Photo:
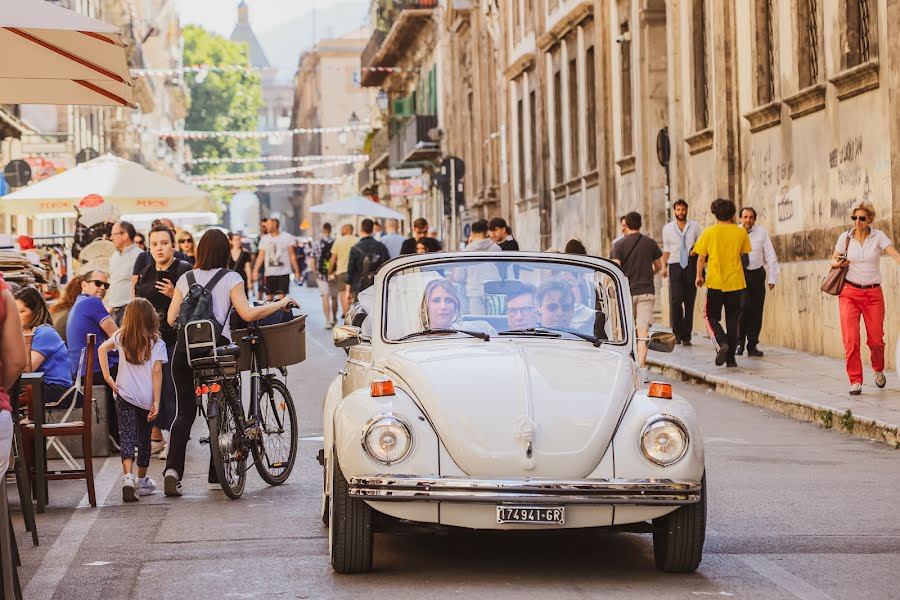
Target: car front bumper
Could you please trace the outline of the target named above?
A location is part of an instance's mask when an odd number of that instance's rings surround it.
[[[427,478],[399,475],[373,475],[349,478],[349,493],[351,497],[372,501],[417,502],[524,503],[531,505],[554,505],[565,504],[598,505],[672,506],[700,502],[701,485],[700,481],[680,481],[664,479],[635,480],[631,479],[554,480],[550,479],[519,479]]]

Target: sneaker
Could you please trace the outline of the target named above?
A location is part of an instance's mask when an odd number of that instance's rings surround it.
[[[160,453],[164,449],[166,445],[165,440],[151,440],[151,456]]]
[[[166,469],[164,476],[164,492],[166,496],[174,497],[178,496],[179,497],[183,495],[182,484],[177,475],[174,469]]]
[[[884,388],[886,385],[886,378],[883,372],[875,372],[874,376],[875,382],[878,388]]]
[[[329,321],[327,321],[324,328],[327,332],[327,330],[331,330],[333,328],[333,324]]]
[[[138,480],[138,496],[144,496],[151,495],[157,491],[157,484],[152,478],[148,477],[143,477]]]
[[[738,367],[738,365],[735,360],[734,362],[733,360],[731,361],[727,361],[726,363],[726,367],[730,368],[734,368]]]
[[[168,455],[168,445],[166,445],[160,452],[158,456],[159,460],[166,460]]]
[[[646,367],[639,367],[639,375],[641,383],[644,384],[648,383],[650,379],[649,373],[649,369]]]
[[[729,350],[728,344],[722,344],[716,354],[715,363],[716,366],[720,366],[724,364]]]
[[[208,490],[213,491],[222,491],[222,486],[218,483],[208,482]]]
[[[683,346],[688,347],[692,346],[692,344],[691,340],[683,340],[682,343]]]
[[[862,390],[862,384],[860,383],[853,383],[850,388],[849,393],[851,395],[860,395]]]
[[[136,492],[136,484],[134,475],[129,473],[124,476],[122,486],[123,502],[135,502],[139,500],[138,495]]]
[[[747,351],[747,355],[750,357],[763,357],[764,353],[756,348],[749,348]]]
[[[736,349],[735,354],[737,356],[741,356],[744,354],[744,350],[743,346],[738,345]]]

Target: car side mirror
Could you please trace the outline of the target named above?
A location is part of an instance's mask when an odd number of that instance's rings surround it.
[[[332,336],[334,345],[339,348],[348,348],[357,345],[361,343],[361,328],[356,326],[344,325],[338,325],[333,328]]]
[[[652,332],[648,341],[648,349],[654,351],[672,353],[676,344],[676,339],[674,333],[664,332]]]

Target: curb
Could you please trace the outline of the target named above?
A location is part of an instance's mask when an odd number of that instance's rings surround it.
[[[831,429],[853,436],[886,444],[895,449],[900,449],[900,427],[879,420],[853,414],[849,411],[846,413],[836,412],[832,407],[807,401],[775,392],[762,390],[744,384],[736,383],[718,375],[712,375],[687,367],[677,366],[648,357],[647,362],[653,371],[674,379],[706,386],[718,392],[746,403],[769,409],[801,421],[815,423],[826,429]]]

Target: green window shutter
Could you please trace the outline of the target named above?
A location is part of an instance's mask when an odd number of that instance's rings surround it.
[[[437,91],[436,68],[434,64],[428,74],[428,105],[426,108],[426,114],[433,115],[437,115],[438,110],[437,107]]]

